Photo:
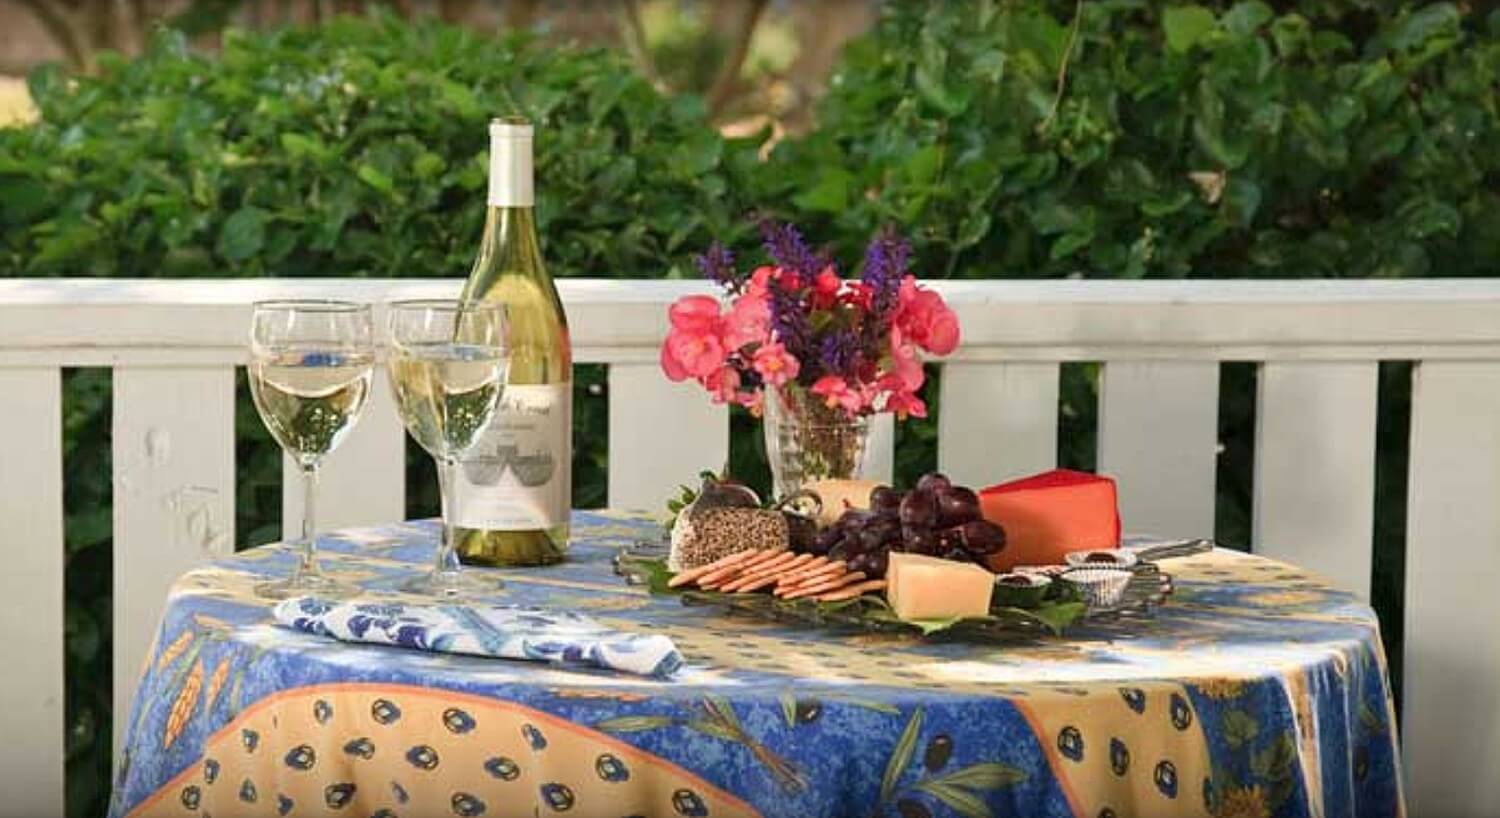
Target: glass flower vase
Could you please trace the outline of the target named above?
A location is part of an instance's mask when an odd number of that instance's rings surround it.
[[[772,474],[775,497],[784,498],[808,484],[823,479],[857,479],[862,475],[865,465],[870,424],[868,416],[851,416],[840,408],[828,408],[824,402],[800,389],[767,389],[764,406],[763,426],[765,447]]]

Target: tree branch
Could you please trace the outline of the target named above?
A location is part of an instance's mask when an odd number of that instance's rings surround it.
[[[718,115],[731,98],[745,60],[748,55],[750,44],[763,12],[768,4],[767,0],[751,0],[741,17],[736,32],[733,46],[726,58],[708,94],[708,105],[711,118]]]
[[[42,25],[52,39],[63,51],[70,65],[77,69],[90,70],[92,60],[87,38],[82,30],[83,20],[68,9],[45,0],[18,0],[19,4],[30,12]]]
[[[1056,83],[1056,91],[1050,110],[1044,119],[1037,127],[1037,134],[1045,134],[1050,128],[1057,116],[1066,86],[1068,68],[1081,25],[1083,13],[1083,0],[1077,0],[1070,35],[1061,58]]]
[[[623,42],[627,52],[642,73],[658,91],[667,91],[666,85],[658,74],[650,53],[640,12],[638,0],[623,0],[620,7],[623,33]]]

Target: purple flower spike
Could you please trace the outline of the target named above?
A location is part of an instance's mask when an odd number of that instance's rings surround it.
[[[837,374],[847,377],[852,373],[859,351],[859,339],[851,330],[837,330],[825,335],[819,346],[819,362],[822,367],[822,374]]]
[[[715,240],[704,253],[695,257],[694,262],[705,277],[727,288],[732,292],[737,293],[743,288],[744,278],[736,268],[733,252]]]
[[[874,314],[884,318],[896,304],[901,281],[905,273],[911,250],[909,243],[889,228],[885,228],[867,245],[862,281],[871,288]]]
[[[864,339],[867,344],[873,346],[886,336],[898,301],[901,282],[905,274],[911,251],[909,243],[892,229],[885,228],[871,240],[866,250],[862,280],[871,291],[871,308],[869,317],[864,324]]]
[[[767,219],[761,221],[759,226],[766,252],[776,265],[797,272],[805,281],[809,281],[823,266],[818,256],[809,249],[799,231],[791,224],[778,222]]]

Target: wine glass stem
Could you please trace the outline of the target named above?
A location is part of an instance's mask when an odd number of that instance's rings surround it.
[[[457,511],[458,503],[455,482],[459,465],[456,458],[448,457],[438,459],[437,466],[442,512],[442,538],[435,557],[434,571],[440,574],[458,571],[456,532],[457,528]]]
[[[318,476],[318,469],[316,464],[301,466],[304,501],[303,514],[301,526],[301,559],[297,572],[298,577],[316,577],[320,574],[317,562],[315,533],[316,529],[316,492]]]

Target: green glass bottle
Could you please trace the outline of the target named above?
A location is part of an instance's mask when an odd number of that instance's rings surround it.
[[[480,249],[464,289],[464,298],[506,304],[509,322],[510,361],[508,378],[495,419],[466,462],[456,487],[460,493],[458,529],[459,555],[465,563],[489,566],[539,565],[561,561],[568,545],[571,504],[572,358],[566,315],[555,286],[542,261],[534,216],[533,173],[533,127],[523,118],[502,118],[490,122],[490,173],[486,221]]]

